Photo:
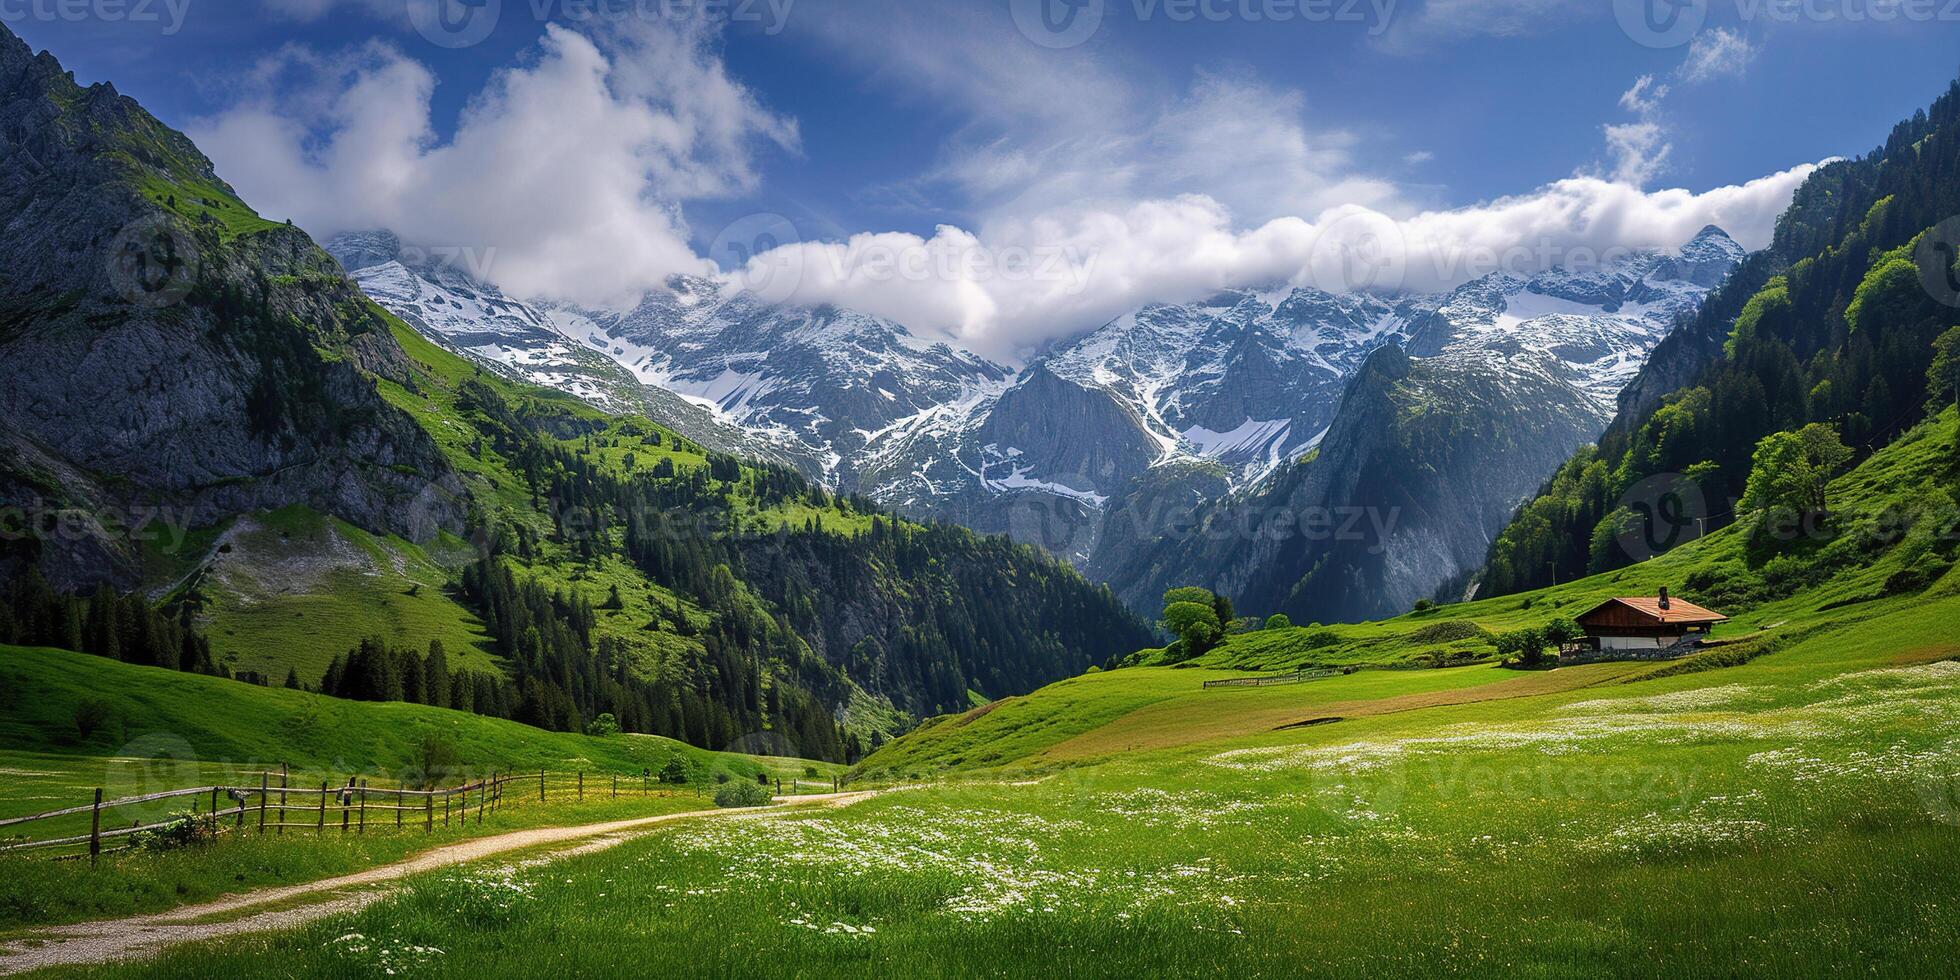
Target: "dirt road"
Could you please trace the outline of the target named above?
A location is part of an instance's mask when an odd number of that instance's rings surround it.
[[[780,805],[764,808],[697,811],[576,826],[524,830],[438,847],[399,862],[348,875],[302,884],[261,889],[162,913],[34,929],[29,937],[0,944],[0,976],[48,967],[143,959],[178,944],[297,927],[331,916],[355,911],[394,893],[402,879],[421,873],[520,851],[546,849],[518,863],[527,866],[607,849],[661,824],[692,819],[738,819],[770,816],[800,805],[844,806],[877,795],[871,791],[791,798]]]

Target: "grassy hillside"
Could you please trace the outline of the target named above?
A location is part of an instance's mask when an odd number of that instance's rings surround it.
[[[1778,544],[1752,543],[1746,526],[1734,525],[1640,565],[1536,592],[1432,609],[1377,623],[1258,631],[1231,637],[1215,651],[1175,667],[1137,666],[1085,675],[1019,698],[929,721],[865,759],[860,773],[898,778],[937,772],[1073,764],[1139,749],[1210,742],[1325,718],[1351,718],[1456,702],[1499,700],[1720,668],[1806,641],[1869,629],[1865,622],[1894,616],[1918,625],[1940,621],[1928,611],[1960,594],[1953,494],[1960,481],[1955,449],[1960,421],[1952,409],[1910,432],[1831,485],[1837,513],[1825,533]],[[1581,613],[1609,597],[1652,595],[1661,587],[1734,617],[1713,633],[1718,646],[1682,661],[1662,664],[1612,664],[1524,673],[1494,667],[1493,635]],[[1328,666],[1368,668],[1349,675],[1279,687],[1204,690],[1202,682],[1260,671]],[[1439,670],[1373,668],[1414,668],[1469,661],[1485,662]],[[1161,658],[1161,651],[1146,651],[1136,659],[1144,665]]]
[[[7,815],[51,809],[84,797],[90,787],[142,777],[154,789],[196,784],[214,774],[291,766],[294,772],[342,780],[358,772],[383,782],[412,765],[423,732],[437,732],[457,748],[461,771],[517,770],[637,774],[648,768],[657,773],[676,756],[707,780],[720,771],[744,779],[765,771],[790,781],[812,764],[828,774],[834,766],[707,751],[656,736],[626,734],[604,737],[543,731],[527,725],[422,705],[359,702],[121,663],[104,658],[47,649],[0,647],[0,764],[9,774],[0,784],[0,811]],[[86,701],[107,703],[109,719],[87,739],[80,736],[74,720],[77,706]]]
[[[454,667],[494,673],[503,668],[488,652],[488,639],[477,616],[448,593],[453,563],[471,549],[459,538],[422,547],[396,536],[382,537],[301,506],[241,517],[214,531],[187,589],[201,598],[200,623],[211,641],[214,658],[236,671],[252,671],[279,683],[293,670],[307,684],[316,684],[330,661],[369,637],[379,637],[396,645],[426,647],[430,640],[442,640]]]
[[[369,637],[417,660],[432,640],[443,643],[451,668],[508,679],[494,711],[550,727],[575,729],[603,709],[632,729],[658,731],[711,747],[757,732],[796,743],[803,754],[838,758],[908,725],[922,705],[941,710],[970,703],[972,690],[1010,691],[1066,674],[1146,636],[1112,598],[1044,555],[949,528],[925,528],[882,515],[868,502],[829,494],[792,471],[722,458],[642,417],[610,415],[575,399],[486,372],[370,304],[364,314],[402,353],[371,366],[378,393],[424,428],[462,483],[470,540],[444,535],[424,544],[376,534],[302,507],[239,516],[149,548],[147,594],[194,611],[220,665],[283,682],[291,671],[306,685],[318,685],[330,664]],[[509,624],[501,637],[484,610],[493,597],[466,589],[464,570],[487,550],[517,589],[534,585],[550,600],[529,603],[531,614],[559,622],[590,616],[574,640],[545,629],[535,641]],[[973,584],[992,577],[1018,590],[1010,615],[979,616]],[[448,491],[430,487],[431,512],[456,506]],[[541,663],[548,655],[574,662],[571,678]]]
[[[257,886],[313,880],[394,861],[434,845],[523,827],[580,824],[710,807],[717,779],[751,780],[764,773],[773,781],[827,784],[840,767],[796,759],[707,751],[657,736],[625,734],[604,737],[548,732],[517,723],[417,705],[362,703],[123,663],[99,657],[45,649],[0,648],[0,818],[84,805],[99,787],[109,800],[205,784],[257,785],[262,771],[288,766],[293,786],[340,785],[356,775],[376,787],[398,786],[403,773],[418,770],[417,750],[425,734],[435,733],[456,752],[442,785],[454,785],[494,772],[554,772],[550,801],[540,804],[527,788],[483,825],[358,835],[231,836],[212,847],[119,854],[95,869],[83,863],[52,861],[44,854],[0,855],[0,935],[15,927],[158,910]],[[107,810],[104,825],[162,819],[207,802],[200,797]],[[35,839],[87,833],[90,819],[86,814],[0,831],[0,841],[24,829]],[[77,707],[90,701],[107,705],[107,718],[86,738],[76,728]],[[675,758],[683,763],[690,785],[663,785],[641,774],[660,774]],[[572,799],[570,773],[585,772],[586,796]],[[624,789],[617,800],[609,795],[615,775]]]

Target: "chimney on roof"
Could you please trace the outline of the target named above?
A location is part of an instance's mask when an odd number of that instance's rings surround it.
[[[1662,586],[1659,591],[1658,605],[1660,609],[1667,610],[1671,608],[1671,602],[1667,586]]]

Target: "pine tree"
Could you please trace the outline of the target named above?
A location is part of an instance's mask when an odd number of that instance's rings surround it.
[[[447,707],[452,705],[451,674],[444,645],[440,639],[432,639],[422,665],[424,676],[424,702],[431,705]]]

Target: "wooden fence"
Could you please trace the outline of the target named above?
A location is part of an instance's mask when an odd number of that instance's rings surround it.
[[[323,780],[318,787],[290,785],[288,772],[257,772],[257,785],[205,785],[105,800],[102,789],[95,789],[93,803],[0,820],[0,854],[84,846],[92,861],[109,845],[179,826],[186,819],[207,822],[213,831],[223,826],[242,832],[367,833],[370,829],[433,832],[439,826],[482,824],[486,815],[512,803],[529,801],[534,789],[537,803],[547,802],[552,792],[584,802],[589,791],[596,800],[651,794],[655,788],[692,789],[698,796],[713,792],[714,785],[659,783],[649,774],[594,774],[588,791],[587,772],[517,774],[498,772],[452,787],[421,790],[404,787],[371,787],[365,778],[351,777],[342,785]],[[113,819],[117,810],[172,801],[187,800],[191,812],[145,823],[140,819],[123,824]],[[77,825],[84,814],[89,818],[87,834],[56,831],[56,836],[32,840],[16,829],[34,825],[50,827],[67,818]],[[791,780],[792,795],[814,786],[820,792],[837,791],[838,782],[819,783]],[[779,796],[784,788],[779,779],[775,784]]]
[[[1207,681],[1202,685],[1206,689],[1232,687],[1259,687],[1298,683],[1341,675],[1346,672],[1338,668],[1327,668],[1315,670],[1304,670],[1292,674],[1256,676]]]

